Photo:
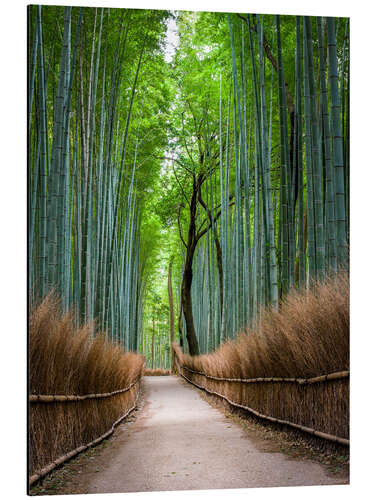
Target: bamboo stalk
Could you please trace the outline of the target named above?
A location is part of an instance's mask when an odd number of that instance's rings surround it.
[[[317,111],[317,99],[315,87],[311,24],[310,19],[307,15],[304,19],[304,34],[306,46],[306,56],[307,68],[305,68],[309,84],[310,107],[311,117],[311,136],[312,140],[311,145],[312,174],[314,205],[315,237],[316,263],[316,277],[323,280],[325,273],[325,239],[323,221],[322,190],[322,160],[321,155],[320,130]]]
[[[303,32],[303,60],[304,82],[304,101],[305,135],[305,151],[307,195],[307,226],[308,258],[308,267],[309,283],[316,277],[316,239],[314,205],[313,174],[312,169],[312,141],[311,118],[311,112],[310,91],[308,73],[308,60],[306,36],[305,29]]]
[[[339,79],[337,65],[337,52],[335,32],[335,19],[327,16],[328,40],[330,93],[331,97],[331,110],[332,130],[333,136],[332,140],[333,148],[333,159],[334,175],[335,179],[334,183],[336,191],[335,196],[335,210],[337,241],[337,261],[338,267],[347,267],[347,245],[346,228],[345,197],[344,162],[343,153],[343,142],[340,117],[340,106]]]
[[[337,272],[337,247],[335,221],[335,204],[334,180],[332,159],[331,132],[329,120],[328,93],[326,82],[325,54],[324,53],[323,41],[322,18],[317,16],[317,29],[319,45],[319,60],[320,76],[321,98],[321,105],[323,124],[323,132],[324,158],[326,173],[326,215],[327,219],[326,230],[326,244],[328,247],[328,258],[329,266],[332,271]]]
[[[292,235],[293,231],[292,222],[291,190],[290,187],[291,183],[290,178],[290,160],[288,152],[288,129],[285,85],[283,65],[281,41],[280,18],[277,14],[275,19],[277,34],[278,72],[279,100],[280,133],[281,153],[281,173],[280,210],[282,215],[281,220],[281,238],[282,242],[281,255],[281,278],[282,294],[284,295],[288,292],[289,287],[292,283],[292,269],[293,267],[292,256],[294,252],[292,248]]]
[[[300,17],[297,15],[296,22],[296,108],[295,112],[296,144],[296,160],[298,171],[298,252],[299,256],[298,263],[298,286],[302,288],[306,286],[306,261],[304,223],[304,188],[303,155],[303,143],[302,134],[303,130],[302,119],[302,87],[301,54],[300,27]]]

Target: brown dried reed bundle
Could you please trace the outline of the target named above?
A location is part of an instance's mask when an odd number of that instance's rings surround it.
[[[323,283],[317,283],[311,290],[291,292],[284,301],[279,311],[268,309],[262,310],[261,321],[254,329],[241,332],[235,341],[231,340],[223,344],[212,354],[195,357],[183,354],[183,364],[197,371],[201,371],[214,376],[232,378],[281,377],[302,377],[306,378],[349,369],[349,282],[347,273],[342,272],[335,278],[329,278]],[[176,354],[181,363],[181,353],[175,344]]]
[[[213,354],[197,356],[184,355],[177,344],[173,345],[177,362],[185,377],[202,387],[220,394],[232,401],[251,408],[256,412],[333,435],[349,438],[349,378],[318,382],[309,386],[291,382],[265,382],[254,384],[213,380],[191,371],[202,372],[212,377],[246,379],[274,377],[287,378],[309,378],[349,370],[349,279],[347,273],[341,272],[337,277],[327,279],[324,283],[317,283],[308,291],[296,291],[288,295],[278,311],[268,309],[262,310],[261,319],[255,329],[241,332],[235,341],[231,340],[221,345]]]
[[[137,354],[124,352],[122,347],[107,341],[104,334],[100,334],[91,339],[91,333],[93,325],[87,324],[77,328],[74,313],[61,314],[58,298],[50,293],[41,303],[33,308],[30,315],[29,332],[29,393],[46,395],[50,394],[71,395],[112,392],[127,387],[141,376],[145,358]],[[90,442],[110,429],[113,423],[133,405],[138,391],[138,383],[128,391],[102,399],[55,403],[31,403],[29,410],[29,469],[31,474],[72,450]]]

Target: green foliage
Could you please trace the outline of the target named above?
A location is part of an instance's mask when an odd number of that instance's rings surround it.
[[[35,37],[29,41],[33,64],[29,73],[32,98],[30,112],[29,161],[32,222],[30,226],[30,293],[32,297],[45,295],[52,287],[61,296],[65,308],[75,307],[82,319],[91,320],[95,318],[98,329],[106,329],[113,339],[121,341],[127,349],[137,349],[142,329],[144,289],[148,278],[153,271],[160,225],[157,218],[152,220],[153,199],[150,195],[159,177],[161,165],[159,157],[167,143],[166,124],[171,96],[168,67],[162,54],[168,12],[112,9],[44,7],[33,6],[29,8],[30,35]]]
[[[199,350],[212,350],[227,338],[234,337],[245,324],[255,322],[261,305],[270,304],[275,308],[291,287],[309,286],[313,279],[335,271],[336,263],[344,266],[347,258],[349,194],[348,99],[349,57],[348,20],[300,19],[298,38],[295,16],[268,16],[183,11],[176,14],[179,42],[171,62],[165,62],[166,27],[174,15],[166,11],[31,6],[29,10],[29,186],[30,296],[44,296],[52,286],[61,294],[66,308],[74,306],[85,320],[96,319],[98,328],[106,328],[127,347],[147,353],[149,365],[154,336],[154,363],[168,364],[169,343],[167,269],[172,258],[176,330],[186,348],[186,328],[181,309],[181,284],[186,261],[186,246],[193,213],[197,240],[193,249],[191,297]]]

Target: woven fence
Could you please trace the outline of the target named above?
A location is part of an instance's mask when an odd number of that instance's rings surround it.
[[[188,382],[210,394],[221,398],[232,406],[245,410],[260,418],[292,427],[327,440],[349,446],[349,371],[342,371],[309,378],[292,377],[284,378],[280,377],[252,378],[248,379],[219,377],[190,368],[185,362],[185,357],[191,362],[191,358],[184,355],[178,345],[174,344],[173,348],[176,354],[176,361],[179,374]]]
[[[89,447],[97,444],[112,434],[116,426],[135,409],[139,393],[141,373],[137,373],[134,381],[125,388],[108,393],[80,395],[29,395],[29,485],[31,485],[56,467]]]
[[[42,301],[32,307],[29,322],[29,436],[28,448],[29,484],[32,484],[62,463],[85,449],[96,444],[112,433],[116,425],[135,408],[139,390],[139,384],[144,368],[145,358],[134,352],[125,352],[123,346],[109,340],[109,336],[104,332],[98,332],[93,336],[93,323],[80,324],[73,311],[64,312],[57,296],[50,293]]]

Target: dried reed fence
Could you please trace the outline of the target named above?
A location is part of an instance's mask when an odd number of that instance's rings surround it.
[[[254,330],[240,333],[236,340],[224,343],[214,353],[193,357],[182,353],[178,344],[173,344],[179,374],[189,382],[211,394],[222,398],[235,407],[247,410],[258,417],[290,426],[331,441],[345,445],[349,445],[349,283],[347,273],[342,273],[338,277],[316,285],[309,291],[292,293],[287,297],[279,311],[262,310],[262,319]]]
[[[144,363],[144,357],[133,353],[125,353],[121,347],[107,341],[104,335],[98,335],[91,339],[92,325],[87,324],[77,329],[74,313],[62,315],[58,301],[53,295],[49,295],[41,304],[33,309],[30,316],[29,343],[29,479],[30,485],[62,463],[88,447],[96,444],[111,434],[117,424],[127,416],[136,406]]]
[[[144,371],[144,375],[147,376],[167,376],[171,375],[171,370],[167,369],[163,369],[159,368],[154,369],[146,368]]]

